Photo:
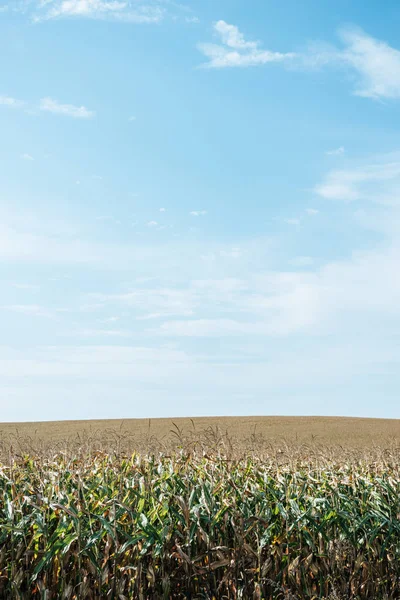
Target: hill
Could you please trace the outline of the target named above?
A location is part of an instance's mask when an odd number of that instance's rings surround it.
[[[329,446],[342,446],[346,448],[370,448],[374,446],[386,447],[400,440],[400,419],[349,418],[345,417],[316,417],[250,416],[248,417],[214,417],[151,419],[98,420],[21,423],[0,423],[0,435],[3,440],[13,438],[29,438],[35,441],[61,443],[66,440],[77,439],[99,438],[110,436],[141,440],[145,439],[167,443],[180,437],[206,434],[217,439],[220,435],[237,443],[261,440],[265,443],[275,444],[284,441],[288,443],[305,444],[316,443]]]

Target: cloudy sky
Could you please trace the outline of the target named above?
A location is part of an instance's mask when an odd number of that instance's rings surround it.
[[[313,414],[399,417],[400,357],[400,6],[397,0],[378,1],[250,0],[0,0],[0,403],[2,421],[92,418],[241,414]]]

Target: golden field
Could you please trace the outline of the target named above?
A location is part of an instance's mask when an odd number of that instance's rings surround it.
[[[345,449],[370,450],[374,447],[387,447],[400,440],[400,420],[336,417],[260,417],[203,417],[193,418],[103,420],[20,423],[0,423],[0,439],[6,449],[11,442],[16,449],[19,442],[25,446],[29,441],[33,448],[38,449],[46,446],[55,447],[68,443],[101,445],[113,447],[119,443],[130,450],[168,450],[180,441],[209,441],[223,440],[236,449],[246,450],[257,441],[259,451],[284,444],[297,446],[303,444]]]

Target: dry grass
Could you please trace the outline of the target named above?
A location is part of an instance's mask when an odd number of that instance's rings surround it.
[[[12,445],[13,451],[36,453],[41,453],[47,449],[52,452],[66,448],[122,452],[138,451],[142,453],[162,451],[169,452],[178,446],[197,445],[210,446],[223,444],[228,452],[242,453],[253,451],[260,455],[270,451],[271,447],[282,449],[293,446],[323,447],[333,449],[336,453],[353,451],[370,453],[375,447],[390,448],[400,440],[400,420],[323,417],[222,417],[218,418],[139,419],[16,423],[0,424],[0,451],[4,456]]]

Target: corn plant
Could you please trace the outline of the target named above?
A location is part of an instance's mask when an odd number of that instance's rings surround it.
[[[14,599],[184,599],[271,599],[400,599],[400,475],[397,463],[352,461],[340,463],[330,458],[299,459],[282,464],[276,456],[230,459],[218,454],[182,451],[174,454],[118,456],[105,453],[77,457],[60,453],[52,457],[24,457],[0,464],[0,597]]]

